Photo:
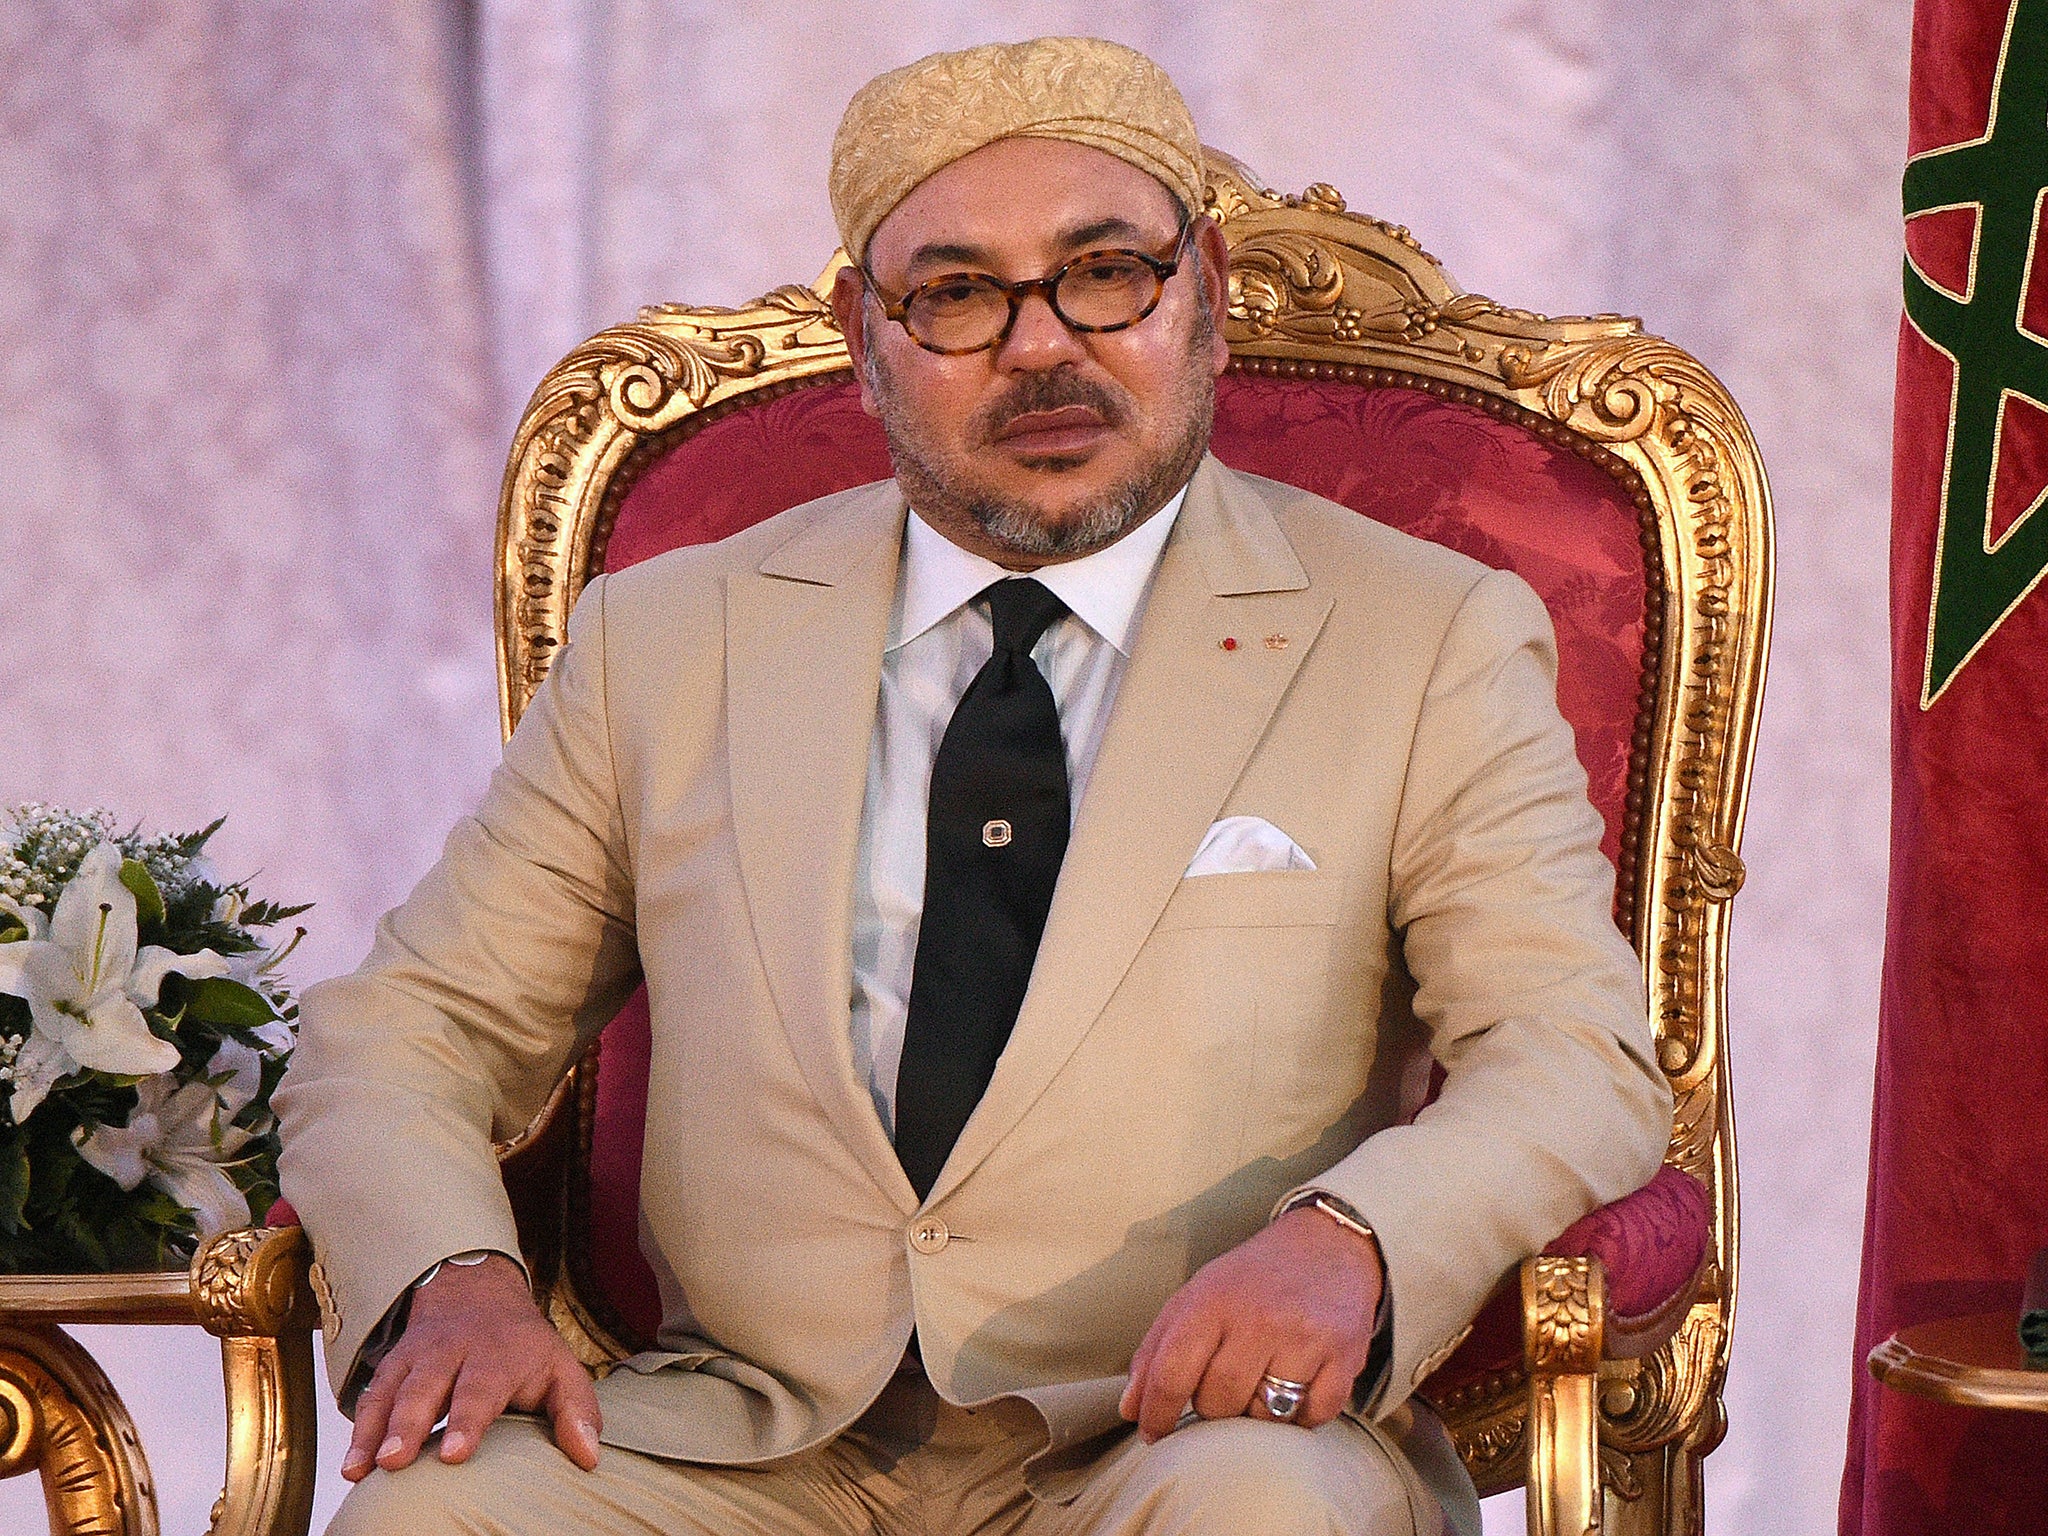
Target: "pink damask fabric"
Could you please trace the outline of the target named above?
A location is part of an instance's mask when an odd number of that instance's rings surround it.
[[[1232,374],[1220,381],[1213,449],[1229,465],[1313,490],[1377,520],[1522,575],[1545,601],[1559,634],[1559,705],[1573,726],[1593,801],[1605,818],[1610,859],[1620,848],[1645,639],[1647,582],[1638,510],[1622,486],[1595,462],[1483,407],[1403,387]],[[614,571],[672,548],[722,538],[808,499],[888,476],[890,469],[881,427],[861,410],[853,383],[834,380],[714,420],[641,468],[621,500],[604,564]],[[592,1277],[631,1334],[650,1339],[660,1316],[654,1281],[638,1251],[638,1193],[650,1029],[643,992],[603,1034],[588,1206]],[[1650,1189],[1575,1226],[1561,1241],[1588,1241],[1609,1261],[1617,1311],[1650,1310],[1690,1277],[1691,1262],[1678,1266],[1689,1233],[1669,1193]]]
[[[656,1282],[638,1247],[640,1186],[651,1040],[648,994],[643,985],[602,1033],[598,1047],[596,1104],[587,1193],[588,1262],[601,1296],[636,1341],[651,1342],[660,1325],[662,1309]]]
[[[1711,1233],[1712,1208],[1709,1194],[1699,1179],[1667,1165],[1643,1188],[1578,1220],[1543,1251],[1557,1257],[1598,1256],[1608,1273],[1607,1302],[1610,1315],[1624,1323],[1653,1313],[1685,1285],[1704,1258]]]
[[[1213,450],[1230,466],[1300,486],[1399,529],[1524,577],[1547,605],[1559,637],[1559,706],[1574,729],[1592,800],[1607,822],[1604,851],[1618,862],[1625,815],[1630,746],[1642,678],[1646,582],[1640,515],[1624,489],[1599,465],[1481,407],[1403,387],[1368,388],[1340,380],[1294,380],[1232,375],[1220,380]]]
[[[1220,382],[1213,450],[1230,466],[1306,488],[1383,522],[1523,576],[1544,600],[1559,632],[1559,704],[1574,727],[1592,798],[1607,821],[1606,852],[1618,859],[1625,808],[1630,746],[1642,676],[1646,583],[1640,516],[1625,490],[1598,464],[1480,407],[1404,388],[1230,374]],[[724,537],[800,502],[890,474],[881,427],[861,410],[851,381],[806,388],[715,421],[646,467],[623,497],[604,563],[616,570],[671,548]]]
[[[1626,1329],[1632,1321],[1648,1318],[1684,1290],[1707,1259],[1712,1229],[1711,1197],[1705,1187],[1689,1174],[1666,1165],[1645,1187],[1580,1219],[1544,1250],[1547,1255],[1565,1257],[1590,1255],[1600,1259],[1606,1276],[1609,1325]],[[1421,1387],[1423,1395],[1440,1402],[1460,1388],[1521,1364],[1523,1315],[1517,1274],[1511,1274],[1477,1317],[1470,1335]]]
[[[856,386],[848,380],[809,387],[718,419],[662,454],[639,474],[623,497],[604,560],[605,569],[618,570],[668,550],[727,537],[771,515],[829,493],[889,477],[892,473],[882,429],[860,406]]]

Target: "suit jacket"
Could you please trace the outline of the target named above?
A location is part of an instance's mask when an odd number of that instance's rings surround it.
[[[894,1372],[914,1324],[931,1382],[959,1403],[1021,1393],[1049,1425],[1033,1486],[1054,1495],[1105,1441],[1132,1352],[1167,1297],[1205,1262],[1253,1233],[1287,1192],[1310,1182],[1343,1196],[1378,1230],[1393,1307],[1391,1371],[1358,1417],[1382,1440],[1402,1438],[1405,1398],[1508,1270],[1586,1211],[1645,1182],[1667,1144],[1671,1100],[1652,1056],[1639,965],[1610,918],[1613,876],[1554,687],[1554,644],[1544,607],[1522,582],[1308,494],[1204,460],[1161,563],[1068,852],[1026,1000],[992,1082],[926,1202],[918,1203],[851,1061],[850,930],[857,827],[906,507],[893,481],[825,497],[730,538],[594,580],[485,797],[410,898],[384,920],[363,969],[305,994],[299,1052],[276,1100],[285,1136],[283,1183],[319,1250],[333,1306],[326,1346],[336,1382],[405,1285],[445,1253],[517,1243],[489,1141],[514,1135],[645,973],[653,1034],[641,1238],[664,1295],[662,1346],[601,1383],[606,1441],[666,1456],[737,1464],[769,1460],[829,1438],[862,1412]],[[1260,815],[1294,837],[1316,869],[1182,877],[1212,820]],[[1433,1055],[1449,1072],[1441,1097],[1409,1124],[1417,1065]]]

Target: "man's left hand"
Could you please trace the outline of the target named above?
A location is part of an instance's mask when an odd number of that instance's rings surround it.
[[[1374,1243],[1310,1207],[1289,1211],[1234,1249],[1211,1261],[1169,1299],[1137,1350],[1119,1409],[1151,1443],[1173,1430],[1190,1403],[1202,1418],[1271,1417],[1258,1393],[1263,1375],[1310,1384],[1293,1422],[1313,1429],[1341,1413],[1368,1358],[1384,1278]]]

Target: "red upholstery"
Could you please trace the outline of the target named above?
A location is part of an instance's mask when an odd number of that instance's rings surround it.
[[[1640,515],[1621,485],[1596,464],[1484,409],[1404,388],[1365,388],[1346,382],[1231,376],[1220,382],[1213,450],[1226,464],[1319,493],[1400,530],[1451,547],[1488,565],[1514,571],[1530,583],[1552,614],[1560,645],[1559,705],[1574,729],[1592,800],[1607,822],[1604,850],[1619,863],[1631,745],[1643,675],[1646,577]]]
[[[656,1281],[639,1248],[639,1202],[651,1037],[648,995],[642,986],[600,1036],[594,1132],[589,1159],[588,1218],[590,1273],[634,1340],[652,1342],[662,1318]]]
[[[1408,388],[1234,374],[1220,381],[1213,449],[1229,465],[1303,486],[1389,524],[1522,574],[1547,603],[1560,637],[1560,705],[1574,726],[1593,801],[1607,821],[1606,852],[1619,856],[1646,635],[1646,572],[1639,514],[1626,489],[1599,465],[1565,444],[1481,407]],[[623,495],[604,565],[615,570],[671,548],[722,537],[805,500],[890,474],[881,428],[862,412],[850,381],[803,388],[713,421],[644,468]],[[590,1299],[637,1340],[651,1339],[659,1318],[659,1296],[638,1248],[638,1192],[650,1041],[644,991],[603,1034],[587,1197],[589,1274],[600,1294]],[[1584,1241],[1608,1262],[1616,1310],[1649,1309],[1686,1283],[1708,1228],[1704,1191],[1682,1174],[1698,1200],[1689,1206],[1657,1184],[1575,1226],[1559,1242]],[[1518,1320],[1510,1317],[1512,1357],[1519,1358]]]
[[[1405,388],[1368,388],[1348,382],[1231,375],[1220,381],[1213,449],[1224,463],[1316,491],[1378,520],[1522,575],[1545,601],[1559,632],[1561,709],[1574,726],[1593,801],[1607,821],[1606,852],[1618,861],[1644,649],[1646,580],[1639,514],[1625,490],[1598,465],[1486,410]],[[613,571],[675,547],[721,538],[811,498],[888,476],[890,470],[880,426],[862,412],[850,381],[803,389],[713,422],[646,469],[623,496],[604,564]]]
[[[1705,1187],[1689,1174],[1666,1165],[1643,1188],[1580,1219],[1543,1251],[1550,1255],[1599,1257],[1607,1278],[1609,1328],[1626,1332],[1632,1322],[1652,1317],[1686,1289],[1708,1257],[1712,1218],[1711,1199]],[[1436,1398],[1500,1371],[1518,1366],[1523,1359],[1522,1312],[1518,1280],[1512,1274],[1475,1320],[1472,1333],[1424,1384],[1423,1394]]]
[[[806,388],[714,421],[646,467],[624,494],[605,555],[605,569],[618,570],[668,550],[724,538],[776,513],[831,492],[889,477],[892,472],[881,427],[861,410],[856,387],[848,381]]]

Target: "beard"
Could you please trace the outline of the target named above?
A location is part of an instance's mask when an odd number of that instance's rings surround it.
[[[1187,482],[1208,447],[1216,393],[1208,357],[1213,325],[1205,307],[1197,306],[1183,365],[1157,407],[1161,419],[1181,424],[1164,446],[1116,484],[1055,511],[988,485],[938,449],[892,387],[888,367],[872,347],[866,354],[867,381],[878,402],[892,462],[907,501],[930,521],[971,520],[998,549],[1031,558],[1072,558],[1110,546],[1153,513]],[[1114,382],[1098,382],[1065,365],[1048,372],[1025,375],[968,419],[965,438],[972,449],[990,445],[1005,426],[1022,415],[1074,406],[1087,407],[1112,429],[1122,428],[1139,413],[1136,399]],[[1052,481],[1081,466],[1084,460],[1054,455],[1022,461]]]

